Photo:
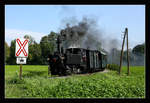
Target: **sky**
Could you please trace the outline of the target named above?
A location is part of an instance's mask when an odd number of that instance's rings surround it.
[[[97,22],[98,26],[105,36],[109,38],[114,38],[119,40],[120,42],[120,49],[121,47],[123,32],[124,32],[126,27],[128,28],[129,48],[132,48],[138,44],[144,43],[145,41],[145,5],[5,5],[5,40],[8,44],[10,47],[11,40],[13,40],[18,37],[22,37],[26,34],[27,34],[31,35],[39,44],[41,37],[48,35],[51,31],[53,31],[59,33],[61,29],[65,27],[67,21],[72,21],[74,24],[78,22],[76,21],[81,21],[83,17],[85,17],[94,18]]]

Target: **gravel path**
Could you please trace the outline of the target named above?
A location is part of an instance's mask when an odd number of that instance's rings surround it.
[[[105,70],[100,73],[104,73],[109,72],[108,68],[107,70],[106,68]]]
[[[65,76],[53,77],[49,77],[50,79],[59,78],[65,78],[73,76],[71,75],[67,75],[69,76]],[[82,76],[95,74],[93,73],[88,73],[86,74],[74,74],[77,76]],[[105,71],[99,71],[100,74],[101,73],[106,73],[110,71],[107,69],[103,70]],[[94,73],[98,73],[98,72],[97,72]]]

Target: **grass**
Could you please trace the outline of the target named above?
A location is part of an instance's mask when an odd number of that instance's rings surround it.
[[[5,68],[5,97],[8,98],[145,98],[145,72],[144,67],[140,66],[138,66],[130,67],[131,75],[129,76],[126,75],[127,67],[123,67],[121,76],[118,75],[116,71],[110,71],[106,73],[97,72],[90,75],[80,76],[82,75],[73,75],[69,77],[65,78],[58,78],[50,79],[51,75],[48,76],[48,66],[35,65],[31,66],[27,65],[23,65],[23,79],[19,81],[19,66],[13,65],[15,66],[6,65]]]

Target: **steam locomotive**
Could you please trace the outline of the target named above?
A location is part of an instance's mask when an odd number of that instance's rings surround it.
[[[60,38],[58,35],[57,42],[57,51],[52,55],[53,54],[49,54],[48,59],[49,64],[49,68],[48,70],[51,75],[61,75],[59,76],[74,74],[86,73],[90,73],[98,71],[101,71],[105,69],[107,64],[107,56],[105,52],[96,50],[92,50],[83,48],[72,47],[65,49],[65,53],[63,47],[60,47],[61,41],[60,42]]]

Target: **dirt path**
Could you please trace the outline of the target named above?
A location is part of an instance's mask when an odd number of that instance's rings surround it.
[[[75,74],[75,76],[80,76],[91,75],[95,73],[98,73],[99,72],[94,72],[94,73],[81,74]],[[49,77],[49,79],[60,78],[65,78],[73,76],[71,75],[67,75],[69,76],[65,76],[55,77]],[[101,73],[106,73],[110,71],[107,69],[103,70],[105,71],[99,71],[100,74]]]
[[[105,70],[100,73],[104,73],[109,72],[108,68],[107,70],[106,68]]]

